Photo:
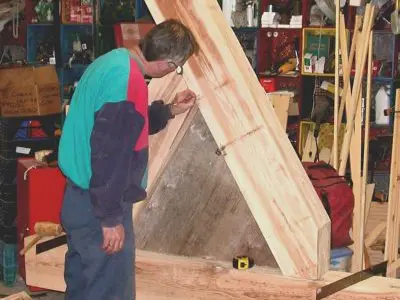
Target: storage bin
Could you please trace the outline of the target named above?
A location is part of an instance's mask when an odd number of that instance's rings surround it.
[[[350,248],[344,247],[342,248],[332,249],[331,252],[330,265],[330,269],[336,271],[350,272],[351,261],[351,258],[353,254],[353,252]]]
[[[5,241],[0,241],[0,253],[1,257],[0,264],[0,278],[4,283],[5,285],[10,287],[14,285],[16,281],[18,268],[17,245],[15,244],[10,244],[3,242]]]

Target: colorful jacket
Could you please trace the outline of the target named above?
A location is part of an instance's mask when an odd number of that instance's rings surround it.
[[[148,107],[148,89],[143,74],[142,66],[128,50],[121,48],[112,51],[96,59],[87,69],[81,78],[74,93],[68,113],[63,128],[60,142],[58,160],[60,169],[73,184],[84,190],[89,190],[95,214],[100,220],[103,226],[114,226],[121,223],[124,214],[122,202],[137,202],[146,199],[148,152],[148,135],[156,133],[164,128],[172,117],[169,108],[161,101],[155,101]]]

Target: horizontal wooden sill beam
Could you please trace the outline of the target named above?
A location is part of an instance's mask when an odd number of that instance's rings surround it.
[[[267,299],[280,300],[304,300],[313,299],[317,288],[325,284],[341,279],[349,274],[342,272],[327,272],[322,281],[313,281],[282,276],[279,270],[261,267],[255,267],[245,271],[240,271],[233,269],[230,263],[221,262],[198,258],[181,257],[138,250],[136,256],[136,275],[137,299],[156,300],[175,299],[173,300],[202,299],[212,300],[241,299],[263,300]],[[26,264],[27,284],[33,286],[59,291],[65,291],[65,285],[63,277],[66,245],[35,255],[35,246],[26,253]],[[391,300],[400,299],[400,280],[380,277],[373,277],[332,296],[328,300]],[[27,237],[24,242],[27,243],[32,237]]]

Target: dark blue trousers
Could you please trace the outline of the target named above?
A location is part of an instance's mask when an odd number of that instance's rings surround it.
[[[65,191],[61,216],[62,224],[67,235],[67,239],[68,249],[65,260],[65,281],[67,286],[65,300],[135,300],[135,295],[134,270],[135,248],[132,215],[132,204],[126,204],[126,211],[123,222],[126,237],[123,249],[118,253],[111,255],[107,255],[102,248],[103,239],[101,226],[98,220],[93,214],[90,198],[88,191],[80,189],[72,184],[68,183]]]

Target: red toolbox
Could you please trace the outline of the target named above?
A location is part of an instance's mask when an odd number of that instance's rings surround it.
[[[49,167],[43,164],[38,163],[35,159],[25,158],[18,160],[17,169],[17,212],[18,252],[23,249],[24,241],[24,237],[34,234],[34,226],[36,222],[47,221],[56,223],[60,223],[60,215],[62,202],[66,181],[58,167]],[[19,272],[23,279],[26,280],[25,267],[25,263],[24,256],[19,256]],[[33,291],[42,290],[35,287],[28,287]]]

